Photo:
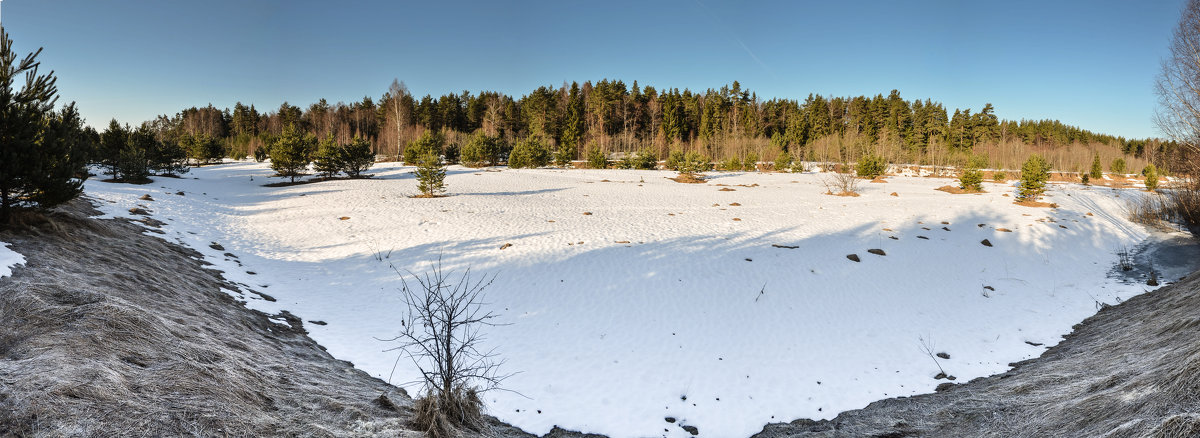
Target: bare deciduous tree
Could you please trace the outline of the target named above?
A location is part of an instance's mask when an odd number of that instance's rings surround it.
[[[482,403],[477,394],[499,388],[500,382],[509,376],[498,373],[503,362],[493,349],[483,351],[484,329],[498,325],[493,320],[499,316],[484,308],[483,291],[494,281],[494,276],[473,279],[469,268],[460,277],[443,270],[440,260],[435,262],[430,272],[420,275],[409,273],[418,285],[412,288],[406,278],[401,289],[408,311],[401,321],[402,331],[389,341],[401,344],[388,351],[399,351],[413,362],[421,374],[421,380],[413,382],[423,384],[424,396],[417,400],[415,423],[433,436],[449,436],[455,428],[466,428],[479,432],[484,425],[481,414]]]
[[[1162,71],[1156,82],[1156,92],[1159,98],[1160,108],[1155,117],[1156,123],[1163,132],[1173,139],[1194,149],[1200,145],[1200,0],[1188,0],[1169,46],[1170,54],[1163,62]]]

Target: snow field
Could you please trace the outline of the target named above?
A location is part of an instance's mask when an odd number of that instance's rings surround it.
[[[939,366],[960,382],[1005,371],[1008,363],[1035,357],[1103,303],[1115,303],[1145,290],[1106,278],[1120,246],[1134,247],[1149,234],[1125,219],[1125,199],[1142,195],[1135,191],[1053,184],[1047,201],[1061,205],[1057,210],[1012,205],[1012,187],[985,182],[985,195],[953,195],[933,190],[954,181],[939,178],[891,177],[886,184],[862,183],[859,198],[824,196],[823,174],[714,173],[706,184],[679,184],[666,171],[449,168],[447,198],[417,199],[411,168],[383,162],[371,170],[377,177],[272,188],[261,185],[275,180],[266,164],[236,163],[194,169],[182,179],[160,178],[145,187],[89,181],[85,189],[107,216],[130,216],[129,209],[140,205],[164,225],[165,237],[195,248],[242,289],[230,292],[252,307],[271,313],[287,310],[304,319],[311,335],[335,356],[397,385],[418,378],[412,366],[387,350],[403,310],[396,270],[423,273],[439,256],[446,269],[496,277],[486,297],[506,325],[489,329],[487,342],[506,358],[504,370],[518,373],[503,383],[508,390],[486,393],[488,412],[531,433],[545,434],[553,425],[616,437],[691,436],[680,425],[697,426],[701,436],[749,436],[768,423],[802,418],[829,418],[881,398],[932,392]],[[930,359],[919,338],[951,359]]]

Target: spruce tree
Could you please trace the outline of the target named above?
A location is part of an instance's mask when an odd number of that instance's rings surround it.
[[[363,173],[374,164],[375,157],[371,150],[370,144],[366,139],[357,136],[344,148],[343,163],[342,171],[352,178],[361,178]]]
[[[68,201],[80,193],[86,176],[87,142],[79,115],[72,102],[57,112],[53,109],[58,96],[53,74],[38,74],[39,63],[34,60],[41,49],[18,60],[6,31],[0,25],[0,221],[7,222],[15,209],[37,207],[46,208]],[[18,80],[24,83],[20,89],[13,88]]]
[[[1099,154],[1096,154],[1091,165],[1089,175],[1091,179],[1100,180],[1103,176],[1102,171],[1102,167]]]
[[[288,125],[271,149],[271,166],[278,176],[289,177],[292,182],[305,171],[311,161],[310,157],[317,141],[310,135],[306,135],[292,125]]]

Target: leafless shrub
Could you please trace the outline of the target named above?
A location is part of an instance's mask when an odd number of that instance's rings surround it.
[[[499,315],[484,309],[483,292],[494,280],[494,276],[473,279],[469,268],[460,276],[444,271],[439,260],[430,271],[422,275],[410,273],[418,287],[411,287],[406,278],[401,289],[408,312],[401,321],[401,333],[388,341],[401,343],[388,351],[399,351],[412,361],[422,375],[422,380],[409,383],[422,385],[424,394],[416,403],[413,424],[434,438],[457,436],[460,429],[483,433],[486,426],[481,413],[483,406],[477,394],[497,388],[506,376],[498,373],[503,360],[499,360],[494,350],[480,350],[484,339],[482,329],[498,325],[492,321]]]
[[[829,194],[841,196],[858,196],[859,180],[855,177],[853,173],[847,172],[845,173],[835,173],[824,179],[822,181]]]
[[[931,339],[927,336],[919,336],[919,341],[922,352],[926,354],[934,361],[940,372],[937,378],[942,378],[947,376],[943,368],[941,367],[936,354],[934,345]]]

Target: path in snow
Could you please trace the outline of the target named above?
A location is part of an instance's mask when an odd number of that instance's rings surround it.
[[[140,206],[165,225],[166,237],[198,249],[243,290],[229,292],[272,314],[285,309],[310,322],[311,335],[335,356],[396,384],[415,379],[415,371],[397,358],[379,338],[391,338],[403,308],[395,269],[422,272],[439,256],[447,268],[497,275],[487,298],[508,324],[487,333],[516,375],[504,383],[512,392],[489,392],[486,399],[491,414],[535,434],[546,433],[553,425],[615,436],[690,436],[680,425],[696,426],[705,436],[748,436],[766,424],[800,417],[829,418],[881,398],[931,392],[940,367],[960,381],[1005,371],[1008,363],[1036,356],[1100,306],[1141,293],[1145,287],[1107,278],[1118,248],[1135,246],[1149,235],[1125,219],[1124,202],[1140,192],[1054,184],[1048,199],[1058,210],[1013,206],[1009,186],[985,183],[986,195],[955,195],[934,191],[948,179],[893,177],[885,184],[863,184],[861,198],[824,196],[823,174],[715,173],[707,184],[678,184],[662,171],[449,168],[447,181],[451,197],[416,200],[412,168],[379,163],[373,179],[333,181],[279,188],[262,187],[272,173],[265,164],[237,163],[194,169],[182,179],[160,178],[145,187],[88,181],[87,191],[108,215],[130,216],[129,209]],[[920,338],[951,357],[934,361],[922,350]]]

